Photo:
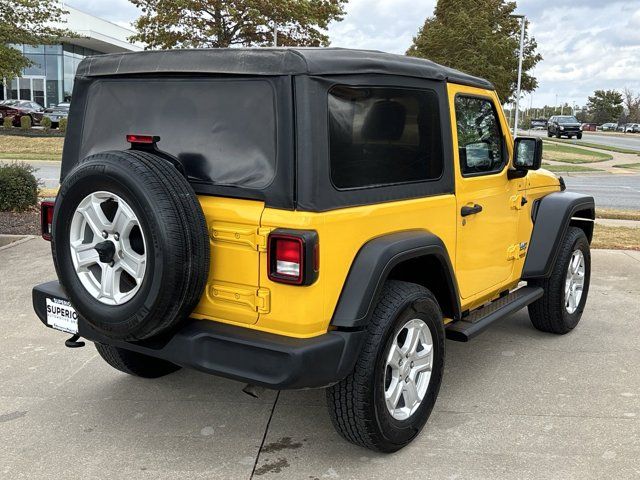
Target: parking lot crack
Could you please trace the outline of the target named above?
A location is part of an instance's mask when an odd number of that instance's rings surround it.
[[[626,251],[623,251],[625,255],[631,258],[636,261],[640,262],[640,258],[634,256],[630,254]]]
[[[272,419],[279,399],[280,391],[278,391],[271,410],[264,432],[262,440],[256,456],[256,457],[250,477],[250,480],[253,479],[256,472],[261,453],[263,451],[265,443],[269,430],[270,424]]]

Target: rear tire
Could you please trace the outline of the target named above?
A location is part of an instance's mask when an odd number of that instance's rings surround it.
[[[65,178],[56,201],[52,232],[52,252],[57,275],[77,312],[93,329],[110,338],[132,341],[145,339],[172,328],[189,315],[199,300],[206,285],[209,269],[209,238],[204,214],[191,186],[172,164],[154,154],[138,151],[113,151],[90,156],[80,162]],[[133,223],[119,220],[135,218],[135,239],[123,233],[134,229],[119,227]],[[87,255],[81,265],[79,251]]]
[[[553,136],[552,132],[548,130],[547,133],[547,137],[549,137],[549,138],[553,137]]]
[[[576,138],[579,140],[583,139],[582,138],[582,134],[578,134]]]
[[[367,337],[353,372],[342,381],[326,390],[327,403],[332,423],[340,435],[351,443],[376,451],[385,452],[394,452],[409,444],[419,433],[430,416],[438,394],[444,369],[445,337],[441,311],[435,298],[430,291],[419,285],[398,281],[388,281],[384,286],[381,296],[367,328]],[[416,338],[412,331],[418,332],[419,338],[428,339],[424,343],[420,339],[415,349],[411,349],[409,338]],[[389,403],[397,407],[392,410]],[[392,400],[387,397],[394,397],[397,401]],[[429,372],[430,376],[421,377]]]
[[[174,372],[180,369],[181,367],[172,363],[135,352],[113,346],[95,343],[95,347],[102,358],[112,367],[124,373],[144,378],[158,378]]]
[[[544,291],[543,297],[528,306],[529,315],[532,323],[539,331],[560,334],[565,334],[575,328],[580,320],[586,303],[590,282],[590,268],[591,264],[589,243],[583,229],[570,226],[560,246],[557,258],[550,277],[542,280],[530,281],[530,285],[543,287]],[[567,287],[571,284],[570,261],[583,258],[583,265],[584,269],[580,299],[572,305],[567,305],[568,299]]]

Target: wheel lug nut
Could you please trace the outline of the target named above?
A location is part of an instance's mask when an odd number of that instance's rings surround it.
[[[115,263],[114,261],[111,261],[109,265],[111,266],[109,267],[113,267]]]
[[[119,239],[119,233],[115,233],[114,238],[117,242]]]
[[[103,231],[102,234],[103,238],[107,239],[106,238],[108,237],[108,233],[105,231]]]
[[[409,377],[407,377],[409,376],[405,377],[405,383],[408,383],[409,381]]]
[[[411,362],[410,365],[411,368],[415,367],[414,366],[414,362]]]

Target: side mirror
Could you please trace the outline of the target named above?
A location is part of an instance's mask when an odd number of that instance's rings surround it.
[[[541,138],[527,137],[520,137],[515,139],[514,146],[514,150],[513,169],[509,171],[510,178],[520,178],[526,175],[527,171],[532,170],[537,170],[541,167],[542,159],[543,144]]]

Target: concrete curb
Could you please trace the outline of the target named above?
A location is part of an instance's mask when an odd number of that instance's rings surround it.
[[[33,235],[18,235],[4,234],[0,234],[0,244],[3,243],[3,240],[10,240],[7,244],[0,246],[0,251],[16,246],[31,240],[38,237]]]

